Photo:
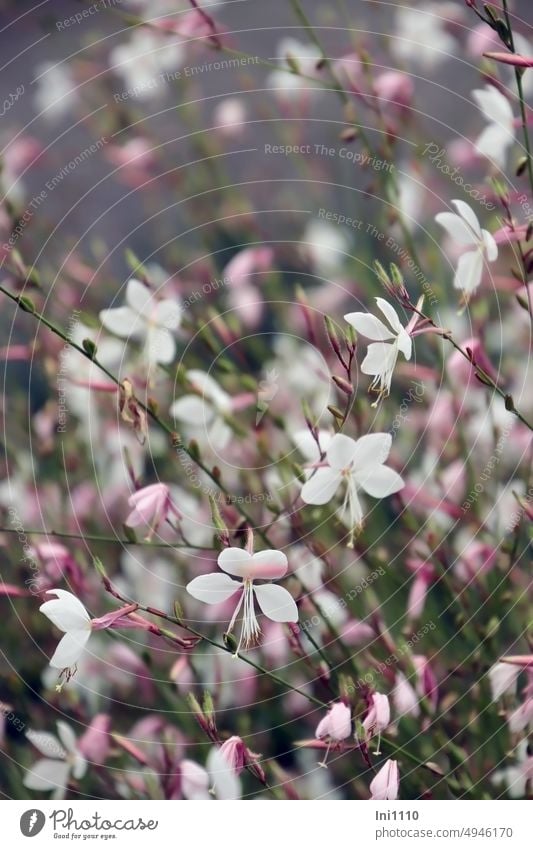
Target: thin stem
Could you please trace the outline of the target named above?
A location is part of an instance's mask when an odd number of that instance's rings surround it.
[[[521,69],[515,66],[514,70],[519,100],[521,116],[521,122],[526,152],[527,166],[528,173],[531,190],[533,194],[533,164],[531,148],[528,130],[526,107],[524,96],[522,80],[523,72]],[[507,28],[509,35],[509,43],[505,45],[511,52],[516,54],[514,39],[511,21],[509,13],[507,0],[502,0],[504,15]]]
[[[157,542],[144,540],[136,541],[116,537],[85,533],[79,534],[67,532],[44,529],[40,530],[34,529],[25,529],[23,533],[29,536],[33,535],[42,536],[50,536],[63,539],[71,539],[84,540],[92,542],[112,543],[127,546],[139,546],[159,548],[178,549],[188,549],[193,548],[198,550],[211,551],[216,550],[211,547],[188,544]],[[20,532],[15,528],[10,528],[0,527],[0,533],[18,534]]]

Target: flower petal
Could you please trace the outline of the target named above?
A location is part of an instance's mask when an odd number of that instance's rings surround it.
[[[282,552],[278,550],[265,550],[253,554],[250,572],[250,576],[254,579],[280,579],[286,574],[288,567],[288,563],[286,555]]]
[[[229,409],[231,402],[231,398],[218,384],[209,374],[197,369],[193,369],[188,371],[186,375],[188,380],[201,395],[220,409],[223,410]]]
[[[151,316],[151,320],[160,327],[170,330],[174,330],[178,329],[181,323],[182,313],[182,306],[178,301],[174,301],[170,299],[164,299],[157,302]]]
[[[348,468],[351,464],[356,451],[357,441],[343,434],[335,434],[329,443],[326,454],[327,461],[334,470],[339,471]]]
[[[355,478],[358,485],[368,494],[376,498],[381,498],[386,497],[401,490],[405,485],[401,476],[392,469],[383,464],[365,472],[356,473]]]
[[[242,583],[232,580],[229,575],[218,573],[210,573],[210,574],[198,576],[189,583],[186,587],[187,592],[196,599],[208,604],[218,604],[225,601],[235,594],[238,590],[242,589]]]
[[[26,772],[23,782],[24,786],[31,790],[42,791],[65,787],[67,783],[69,774],[69,766],[64,760],[55,760],[43,759],[34,764],[31,769]]]
[[[68,752],[72,753],[76,751],[76,737],[71,727],[60,719],[57,724],[59,738]]]
[[[498,167],[503,169],[506,163],[507,151],[508,147],[514,142],[514,137],[505,129],[495,124],[489,124],[481,133],[477,138],[475,142],[475,148],[476,152],[494,162]]]
[[[181,780],[181,787],[183,795],[188,800],[207,800],[211,798],[209,792],[209,775],[205,769],[193,761],[188,759],[183,759],[180,764]]]
[[[146,320],[153,308],[154,302],[153,293],[141,282],[134,278],[128,281],[126,292],[126,302],[138,316],[143,316]]]
[[[384,341],[393,339],[394,335],[381,320],[369,313],[357,312],[345,314],[344,319],[359,333],[371,340],[380,341]]]
[[[462,290],[467,294],[472,294],[479,285],[481,281],[483,270],[483,256],[480,250],[466,252],[459,258],[454,278],[454,287]]]
[[[412,352],[412,338],[406,330],[402,328],[402,329],[398,336],[397,341],[398,348],[402,353],[406,360],[410,360]]]
[[[283,587],[273,584],[266,584],[264,585],[254,585],[254,592],[262,612],[270,619],[275,622],[298,622],[298,608],[291,594]]]
[[[90,629],[90,617],[87,611],[79,599],[71,593],[67,591],[59,589],[48,590],[47,595],[56,595],[57,599],[51,600],[44,603],[39,608],[40,612],[47,616],[57,628],[65,632],[72,630],[79,630]]]
[[[52,757],[65,758],[67,753],[60,744],[58,740],[52,733],[37,731],[30,729],[26,734],[27,738],[36,749],[42,754],[48,758]]]
[[[340,473],[330,468],[319,468],[314,473],[310,479],[303,485],[301,492],[301,498],[305,503],[315,505],[322,505],[328,503],[333,497],[341,481],[341,477]]]
[[[70,630],[61,639],[50,661],[50,666],[59,669],[63,669],[74,666],[79,659],[91,634],[91,630]]]
[[[507,98],[493,86],[487,86],[483,89],[477,89],[472,91],[472,95],[487,120],[491,123],[505,127],[512,127],[513,123],[513,113],[512,108]]]
[[[489,262],[492,262],[496,260],[498,256],[498,246],[494,238],[491,233],[484,229],[482,232],[486,257]]]
[[[187,395],[173,402],[170,408],[170,413],[173,417],[191,425],[208,424],[214,419],[214,411],[203,399],[195,395]]]
[[[380,374],[386,371],[390,368],[389,362],[397,358],[397,347],[396,343],[374,342],[368,346],[366,357],[361,364],[361,373],[368,375],[375,375]]]
[[[126,306],[121,307],[101,310],[99,316],[103,326],[109,331],[122,338],[137,337],[143,333],[143,328],[139,325],[138,316],[130,307]]]
[[[367,469],[371,469],[384,463],[389,454],[392,443],[392,438],[390,433],[377,433],[375,434],[369,434],[359,438],[356,442],[356,450],[353,457],[353,464],[356,472],[361,472]]]
[[[251,571],[253,558],[251,554],[244,549],[234,547],[230,547],[223,550],[219,555],[217,560],[219,567],[229,574],[239,577],[248,577]]]
[[[462,247],[471,247],[477,244],[476,236],[461,216],[448,212],[444,212],[435,215],[435,221],[446,230],[448,234],[455,243]]]
[[[403,328],[397,313],[393,306],[383,299],[379,297],[376,297],[376,302],[378,307],[383,313],[391,326],[396,333],[399,333]]]
[[[238,800],[241,796],[241,788],[239,779],[219,748],[212,748],[207,759],[207,767],[210,778],[213,785],[217,800]]]
[[[148,336],[147,342],[149,361],[153,363],[169,364],[174,359],[176,348],[174,339],[169,331],[163,327],[155,327],[150,329]]]

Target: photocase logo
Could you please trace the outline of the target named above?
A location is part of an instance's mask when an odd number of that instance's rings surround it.
[[[30,809],[22,814],[20,821],[20,829],[23,835],[27,837],[33,837],[40,833],[45,824],[46,818],[44,813],[37,809]]]

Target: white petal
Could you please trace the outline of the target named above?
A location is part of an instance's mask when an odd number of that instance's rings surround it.
[[[126,306],[116,308],[101,310],[99,314],[100,319],[104,327],[109,331],[122,338],[138,337],[142,332],[142,328],[139,324],[138,320],[138,316],[133,310]]]
[[[386,371],[389,367],[389,362],[397,358],[397,345],[393,343],[374,342],[368,346],[367,354],[361,365],[361,370],[363,374],[372,375],[376,375]]]
[[[333,497],[341,481],[341,474],[330,468],[319,468],[314,473],[310,479],[303,485],[301,492],[301,498],[305,503],[315,505],[322,505],[328,503]]]
[[[156,363],[167,364],[171,363],[174,358],[176,349],[175,342],[170,332],[166,328],[160,327],[154,327],[149,330],[147,341],[149,360],[152,363]]]
[[[219,416],[216,416],[208,430],[207,437],[211,447],[215,450],[221,451],[226,447],[232,435],[231,427]]]
[[[242,582],[234,581],[228,575],[219,573],[209,573],[211,574],[198,576],[189,583],[186,587],[187,592],[198,600],[208,604],[217,604],[227,600],[242,588]]]
[[[477,89],[472,91],[472,96],[488,121],[495,124],[499,124],[505,127],[511,127],[513,123],[513,112],[510,104],[506,97],[493,86],[488,86],[484,89]]]
[[[56,627],[63,631],[90,629],[90,617],[87,611],[79,599],[71,593],[67,591],[58,589],[47,591],[47,595],[56,595],[57,599],[47,601],[40,606],[39,610],[49,618]]]
[[[398,316],[393,306],[383,299],[379,297],[376,297],[376,302],[379,309],[383,312],[389,323],[396,333],[400,332],[402,328],[402,325]]]
[[[66,750],[71,753],[76,751],[76,737],[71,727],[64,722],[60,720],[57,721],[58,735]]]
[[[288,567],[288,562],[287,557],[283,551],[269,549],[255,553],[252,558],[251,571],[251,577],[255,579],[268,580],[278,580],[286,574]]]
[[[67,753],[60,744],[58,740],[53,734],[46,732],[35,731],[31,729],[27,732],[26,737],[39,752],[49,758],[53,756],[59,758],[65,758]]]
[[[71,630],[62,637],[50,661],[50,666],[59,669],[64,669],[75,665],[79,659],[91,634],[91,630],[78,630],[80,631]]]
[[[392,443],[392,438],[390,434],[386,433],[378,433],[362,436],[356,442],[356,451],[354,454],[353,463],[355,471],[362,471],[373,468],[385,462],[389,454]]]
[[[209,776],[206,770],[195,762],[185,758],[180,764],[182,792],[186,799],[191,800],[207,800],[211,798],[209,792]]]
[[[154,305],[153,293],[143,283],[133,278],[128,281],[126,292],[126,303],[137,313],[137,317],[142,316],[147,320]]]
[[[274,584],[254,585],[254,592],[262,612],[271,620],[277,622],[298,622],[298,611],[296,603],[290,593],[283,587]]]
[[[72,769],[73,776],[77,779],[81,779],[85,775],[87,768],[87,762],[83,755],[79,752],[75,752],[74,757]]]
[[[387,466],[381,465],[371,470],[354,475],[358,485],[366,492],[370,495],[376,498],[381,498],[386,497],[401,490],[405,485],[401,476]]]
[[[44,759],[37,762],[26,774],[23,781],[24,786],[31,790],[42,791],[65,787],[68,780],[69,770],[69,766],[65,761],[59,760],[54,760]]]
[[[393,339],[394,335],[385,325],[380,319],[368,313],[358,312],[355,312],[344,315],[344,319],[359,333],[371,340],[380,341],[384,341]]]
[[[293,434],[292,439],[297,448],[304,457],[309,461],[318,461],[321,452],[316,441],[308,429],[304,429]],[[326,450],[331,438],[331,434],[327,431],[321,430],[318,433],[318,439],[320,447],[322,451]]]
[[[492,262],[496,260],[498,256],[498,247],[491,233],[486,230],[482,230],[482,234],[483,238],[486,257],[489,262]]]
[[[353,460],[354,455],[356,451],[357,442],[353,439],[343,434],[335,434],[330,441],[326,454],[327,461],[334,470],[341,471],[349,467]]]
[[[410,360],[412,352],[412,339],[410,335],[402,327],[402,329],[398,336],[397,341],[398,348],[402,353],[406,360]]]
[[[151,317],[152,321],[159,326],[170,330],[174,330],[178,329],[181,323],[182,312],[182,308],[179,302],[168,299],[163,299],[157,303]]]
[[[454,287],[463,290],[466,294],[470,294],[480,285],[483,269],[483,257],[480,250],[466,252],[459,258],[454,278]]]
[[[252,567],[253,558],[251,554],[244,549],[234,547],[230,547],[223,550],[219,555],[217,560],[219,567],[227,573],[241,578],[248,574]]]
[[[489,124],[481,133],[476,140],[475,145],[476,152],[486,157],[495,163],[499,168],[503,169],[506,163],[507,154],[507,150],[514,141],[514,136],[510,134],[506,129],[494,124]]]
[[[238,800],[241,796],[241,789],[239,779],[218,748],[213,748],[210,752],[207,761],[207,769],[218,800]]]
[[[435,221],[446,230],[453,241],[462,247],[470,247],[477,244],[475,235],[463,219],[458,215],[448,212],[444,212],[435,215]]]
[[[173,403],[170,409],[170,414],[177,419],[189,424],[197,426],[201,424],[207,425],[211,423],[214,417],[214,410],[199,397],[194,395],[186,395]]]
[[[210,375],[200,370],[192,369],[187,372],[186,376],[189,381],[202,396],[216,405],[219,409],[224,410],[228,409],[231,403],[230,397],[218,384]]]
[[[473,210],[468,204],[461,200],[456,199],[451,201],[459,214],[471,229],[475,235],[476,239],[481,239],[481,230],[479,222]]]

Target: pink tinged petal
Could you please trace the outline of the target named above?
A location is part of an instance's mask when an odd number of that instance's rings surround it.
[[[288,567],[288,563],[286,555],[282,552],[277,550],[264,550],[253,555],[249,574],[252,579],[265,579],[274,580],[282,578],[286,574]]]
[[[477,239],[471,229],[460,216],[449,212],[444,212],[435,215],[435,221],[446,230],[452,241],[462,247],[472,247],[477,244]]]
[[[344,314],[344,319],[359,333],[370,340],[381,341],[392,340],[395,336],[380,319],[368,313],[358,312]]]
[[[50,666],[59,669],[64,669],[75,665],[79,659],[91,634],[91,630],[85,630],[81,631],[71,630],[62,637],[50,661]]]
[[[376,297],[376,302],[378,307],[385,316],[396,334],[400,332],[403,328],[397,313],[393,306],[383,299],[379,297]]]
[[[337,434],[331,438],[326,454],[326,457],[329,464],[334,470],[339,471],[349,468],[357,451],[357,442],[353,439],[343,434]]]
[[[355,479],[358,485],[368,494],[376,498],[381,498],[389,496],[401,490],[405,484],[401,476],[392,469],[384,465],[380,465],[371,470],[355,473]]]
[[[27,738],[34,747],[42,754],[49,758],[52,756],[59,758],[65,758],[67,753],[60,744],[58,740],[53,734],[46,732],[35,731],[31,729],[26,734]]]
[[[315,505],[322,505],[327,503],[332,499],[342,480],[341,473],[329,468],[319,468],[314,473],[310,479],[303,485],[301,492],[301,498],[305,503]]]
[[[254,585],[254,592],[260,608],[265,616],[275,622],[298,622],[298,611],[296,603],[290,594],[285,588],[272,584],[266,584],[264,585]]]
[[[186,587],[187,592],[196,599],[208,604],[218,604],[225,601],[234,595],[237,591],[242,590],[242,583],[232,580],[228,575],[217,573],[209,573],[211,574],[198,576],[189,583]]]
[[[383,732],[389,725],[391,716],[389,699],[386,695],[378,693],[373,694],[373,704],[375,711],[375,727],[378,732]]]
[[[461,200],[451,200],[458,213],[471,229],[478,241],[481,237],[481,230],[479,222],[473,210],[468,204]]]
[[[520,672],[520,668],[504,663],[500,662],[491,667],[488,673],[493,701],[496,701],[506,693],[515,693],[516,689],[517,679]]]
[[[156,304],[152,314],[152,321],[159,326],[171,330],[177,330],[181,324],[182,310],[180,303],[169,299],[163,299]]]
[[[483,255],[479,249],[474,251],[470,251],[464,254],[459,258],[454,278],[454,287],[462,290],[467,294],[473,293],[477,288],[481,281],[483,270]]]
[[[42,791],[65,787],[67,783],[70,769],[68,764],[62,760],[56,760],[44,759],[37,762],[26,774],[23,781],[24,786],[31,790]]]
[[[389,454],[392,443],[392,438],[390,434],[386,433],[378,433],[362,436],[356,442],[356,448],[353,458],[353,464],[355,472],[362,472],[376,467],[385,462]]]
[[[361,365],[361,370],[363,374],[372,375],[378,375],[385,371],[389,366],[389,361],[397,358],[396,343],[375,342],[370,344],[367,350],[367,354]]]
[[[181,783],[182,793],[185,798],[189,800],[205,800],[210,799],[209,788],[209,775],[205,769],[191,760],[186,759],[181,762],[180,768],[181,770]]]
[[[496,260],[498,256],[498,247],[496,242],[494,238],[491,233],[486,230],[482,230],[482,234],[484,243],[484,247],[487,259],[490,263]]]
[[[219,554],[217,562],[220,568],[229,574],[242,578],[251,576],[253,557],[250,553],[243,549],[235,547],[230,547],[225,549]]]
[[[371,798],[375,800],[394,800],[398,798],[399,784],[399,774],[397,762],[393,760],[388,760],[375,776],[370,785]]]
[[[103,326],[107,330],[122,338],[138,337],[139,335],[143,335],[143,328],[139,326],[138,315],[133,310],[125,306],[112,309],[107,309],[100,311],[99,316]]]
[[[126,292],[126,302],[137,314],[142,316],[147,320],[152,309],[154,300],[152,292],[143,283],[133,278],[128,281]]]
[[[150,329],[147,342],[149,361],[164,364],[170,364],[174,358],[176,349],[175,342],[172,336],[168,330],[161,327]]]
[[[339,741],[345,739],[351,735],[351,713],[350,708],[343,703],[340,702],[333,705],[328,714],[329,720],[329,736],[333,739]]]
[[[39,609],[43,614],[47,616],[54,625],[62,631],[66,632],[72,630],[90,630],[90,617],[87,611],[79,599],[68,591],[57,589],[47,591],[47,595],[56,595],[57,599],[51,600],[42,604]]]
[[[72,753],[76,751],[76,743],[77,745],[76,737],[71,727],[61,720],[57,721],[58,735],[60,740],[63,744],[68,753]]]

